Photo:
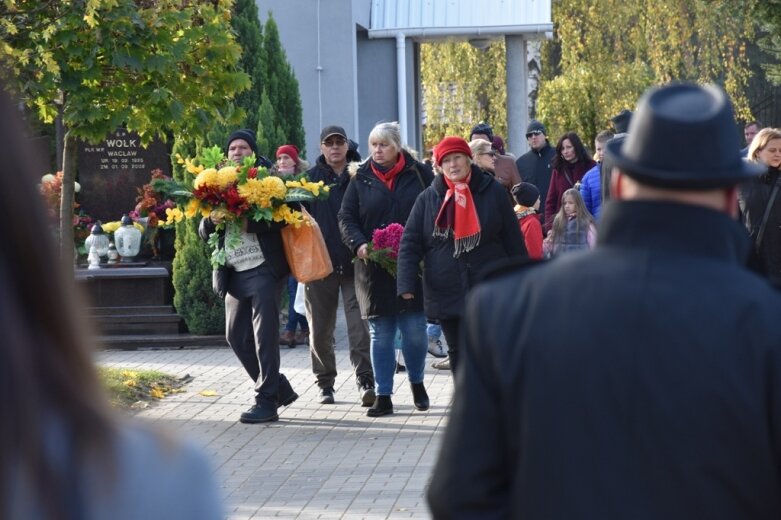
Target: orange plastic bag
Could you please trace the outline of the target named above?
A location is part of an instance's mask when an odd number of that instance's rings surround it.
[[[285,254],[293,276],[299,283],[307,283],[324,278],[334,271],[326,245],[318,224],[303,207],[302,211],[312,225],[304,224],[297,228],[289,225],[283,228],[281,232]]]

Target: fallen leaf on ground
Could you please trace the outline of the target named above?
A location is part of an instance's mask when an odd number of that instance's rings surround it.
[[[202,391],[198,393],[203,396],[210,397],[216,396],[218,395],[216,391],[214,390],[202,390]]]

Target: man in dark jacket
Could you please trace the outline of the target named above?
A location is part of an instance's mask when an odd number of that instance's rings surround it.
[[[374,380],[370,356],[370,340],[368,326],[362,318],[355,292],[353,254],[342,242],[337,216],[350,179],[347,169],[349,155],[360,160],[356,147],[353,151],[344,129],[338,126],[328,126],[323,129],[320,136],[320,155],[315,164],[306,174],[312,182],[322,181],[331,186],[330,195],[326,200],[309,203],[310,212],[320,227],[334,268],[333,273],[324,279],[306,284],[306,296],[305,300],[310,327],[310,348],[313,370],[319,390],[319,401],[323,404],[335,403],[334,386],[337,373],[333,340],[340,289],[341,291],[348,334],[349,356],[354,370],[362,406],[371,406],[375,401]]]
[[[535,185],[539,189],[541,200],[545,202],[550,183],[552,173],[551,162],[556,153],[555,148],[549,144],[544,125],[538,121],[532,120],[527,127],[526,136],[530,150],[517,159],[516,166],[523,182],[528,182]],[[540,214],[541,220],[544,215]]]
[[[236,241],[226,249],[226,265],[214,271],[214,289],[218,296],[225,299],[226,340],[255,384],[255,404],[240,416],[240,423],[258,423],[278,420],[277,407],[291,405],[298,397],[285,377],[280,373],[279,330],[279,309],[282,290],[290,270],[284,253],[280,231],[284,224],[249,221],[239,233]],[[254,133],[248,130],[237,130],[229,136],[226,147],[229,159],[239,164],[245,156],[257,155]],[[221,222],[215,215],[201,219],[199,230],[200,237],[206,241]],[[225,231],[219,231],[221,245],[225,247]]]
[[[463,371],[458,372],[454,406],[428,496],[434,518],[645,519],[768,519],[781,517],[781,326],[781,295],[744,266],[750,242],[737,221],[736,185],[758,173],[756,166],[742,162],[734,143],[737,138],[732,108],[725,93],[716,86],[677,84],[648,91],[639,104],[632,131],[620,146],[607,146],[617,165],[611,182],[614,199],[604,209],[597,249],[525,268],[510,268],[476,288],[467,304]],[[679,153],[668,145],[685,139],[688,154]]]

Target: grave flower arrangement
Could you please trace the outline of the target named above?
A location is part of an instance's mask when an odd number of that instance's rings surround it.
[[[328,198],[330,187],[321,182],[309,182],[304,174],[282,178],[271,175],[265,167],[255,167],[255,156],[244,158],[241,164],[236,164],[225,157],[219,145],[204,150],[200,156],[193,158],[183,158],[177,154],[177,161],[193,176],[183,183],[167,179],[153,179],[152,186],[155,191],[175,202],[175,207],[166,208],[166,223],[170,224],[188,219],[218,215],[217,231],[225,230],[226,241],[239,240],[240,219],[247,218],[256,221],[282,222],[297,227],[308,223],[302,213],[292,203]],[[211,261],[214,266],[225,265],[225,250],[219,246],[219,236],[216,231],[209,238],[212,254]]]
[[[144,240],[151,251],[153,258],[160,258],[162,253],[166,248],[163,243],[168,243],[161,233],[173,233],[173,224],[167,224],[167,217],[166,210],[175,207],[176,203],[171,199],[165,197],[154,189],[153,182],[158,179],[165,180],[172,180],[160,169],[153,169],[150,181],[137,189],[136,206],[128,215],[136,222],[140,222],[144,227]],[[159,231],[162,229],[171,229],[171,232]]]
[[[394,277],[396,277],[397,267],[397,262],[400,243],[404,228],[400,223],[391,223],[388,226],[374,230],[371,241],[367,243],[367,260],[374,262],[391,274]]]
[[[153,186],[153,182],[158,179],[167,180],[171,179],[159,169],[154,169],[151,173],[151,178],[150,182],[137,189],[138,195],[136,199],[137,203],[133,211],[128,215],[135,220],[144,219],[148,228],[153,228],[162,227],[166,225],[167,218],[166,209],[173,208],[177,205],[172,199],[163,197],[162,194],[156,191]]]
[[[54,174],[47,174],[42,176],[39,189],[44,201],[46,209],[53,226],[57,225],[59,217],[60,202],[61,196],[63,173],[61,171]],[[79,203],[74,200],[72,220],[74,235],[74,244],[78,253],[83,254],[87,253],[84,247],[84,241],[89,235],[94,219],[82,210]],[[74,187],[77,194],[80,190],[80,186],[77,181]]]

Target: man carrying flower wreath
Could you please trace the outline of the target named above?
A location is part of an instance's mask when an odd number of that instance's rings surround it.
[[[280,231],[287,223],[242,218],[237,238],[225,239],[225,230],[219,230],[220,247],[225,247],[225,265],[215,269],[215,290],[225,301],[226,327],[226,339],[255,384],[255,404],[240,416],[241,423],[260,423],[278,420],[277,407],[293,403],[298,397],[288,381],[280,371],[280,354],[278,341],[279,313],[282,291],[290,271],[284,252]],[[229,159],[237,163],[252,155],[258,156],[254,133],[247,129],[234,131],[228,138],[226,150]],[[199,234],[206,241],[228,215],[216,209],[200,221]]]

